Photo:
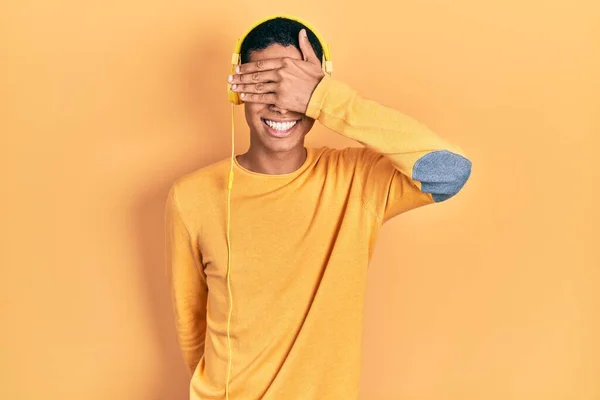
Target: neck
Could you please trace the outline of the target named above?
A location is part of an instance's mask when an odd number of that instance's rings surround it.
[[[292,173],[301,167],[307,159],[307,149],[303,147],[297,147],[288,151],[274,152],[267,149],[250,147],[250,149],[245,153],[236,157],[240,165],[249,170],[257,173],[275,175]]]

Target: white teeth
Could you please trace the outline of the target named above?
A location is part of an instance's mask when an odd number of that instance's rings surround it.
[[[276,122],[269,120],[265,120],[266,123],[272,128],[276,130],[283,131],[285,131],[289,129],[294,126],[297,122],[297,121],[280,122]]]

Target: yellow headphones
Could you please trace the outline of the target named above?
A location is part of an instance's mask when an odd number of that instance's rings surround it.
[[[231,193],[233,185],[234,151],[234,106],[243,103],[238,93],[231,91],[231,84],[228,83],[227,93],[229,102],[232,104],[231,109],[231,128],[231,161],[229,174],[227,184],[227,230],[226,234],[227,238],[228,257],[227,274],[227,284],[229,299],[229,310],[227,324],[227,335],[229,352],[229,356],[225,392],[226,400],[229,400],[229,386],[232,362],[232,350],[230,334],[231,319],[233,307],[233,299],[231,291],[230,274],[231,276],[231,241],[230,237],[231,213]],[[298,22],[313,32],[319,41],[323,49],[324,63],[324,69],[327,74],[331,75],[333,69],[333,65],[329,46],[311,25],[304,21],[298,18],[286,15],[274,15],[259,21],[252,25],[237,41],[231,60],[232,65],[231,70],[233,75],[235,72],[235,67],[241,63],[241,47],[244,39],[251,31],[259,25],[267,21],[277,18],[283,18]]]

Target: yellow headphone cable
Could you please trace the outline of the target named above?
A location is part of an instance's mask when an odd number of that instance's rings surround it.
[[[228,349],[229,353],[225,389],[225,394],[226,400],[229,400],[229,388],[232,366],[231,320],[233,309],[233,297],[231,289],[231,239],[230,235],[231,225],[231,195],[233,184],[235,150],[234,149],[235,132],[234,123],[234,110],[235,106],[243,103],[238,93],[231,91],[231,84],[228,83],[228,98],[231,105],[231,161],[227,184],[227,225],[226,229],[228,258],[227,259],[227,287],[229,299],[229,308],[227,322],[227,333]],[[331,75],[333,68],[329,46],[311,25],[304,21],[298,18],[286,15],[274,15],[257,22],[249,28],[243,36],[237,40],[236,47],[232,56],[232,73],[235,73],[235,68],[241,61],[241,46],[244,39],[253,29],[264,22],[280,17],[292,20],[302,24],[313,32],[319,41],[323,49],[323,55],[325,60],[324,65],[325,72]]]

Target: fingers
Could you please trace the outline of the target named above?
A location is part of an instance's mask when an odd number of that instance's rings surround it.
[[[281,79],[279,73],[275,70],[269,70],[267,71],[257,72],[237,74],[230,75],[228,78],[228,82],[234,84],[255,84],[259,82],[277,82]]]
[[[254,84],[232,84],[232,91],[242,93],[271,93],[276,91],[278,84],[274,82],[265,83],[261,82]]]
[[[277,95],[273,93],[259,93],[261,94],[253,93],[241,93],[240,98],[245,102],[253,103],[272,104],[277,104]]]
[[[250,62],[240,65],[236,66],[236,73],[241,74],[245,74],[269,70],[277,69],[283,67],[283,63],[281,57],[276,59],[269,59],[259,60],[254,62]]]
[[[317,56],[307,36],[306,29],[301,29],[299,36],[299,42],[304,61],[315,63],[321,63]]]

